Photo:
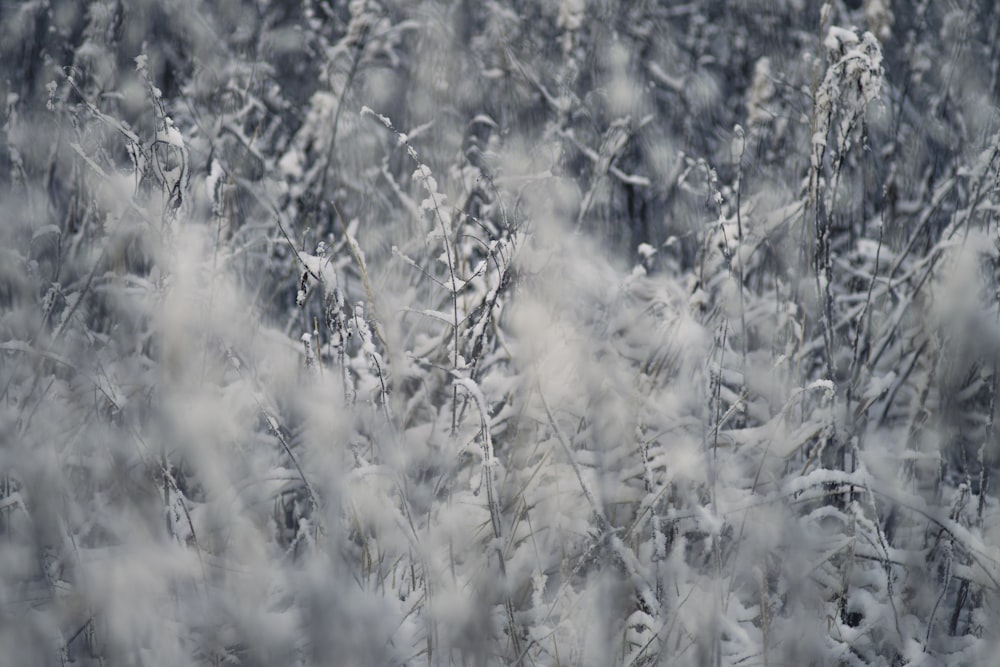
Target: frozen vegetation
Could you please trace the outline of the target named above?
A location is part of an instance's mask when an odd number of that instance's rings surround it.
[[[625,0],[0,0],[0,666],[287,666],[757,666],[994,665],[1000,648],[1000,367],[1000,3],[983,0],[764,0],[677,2]]]

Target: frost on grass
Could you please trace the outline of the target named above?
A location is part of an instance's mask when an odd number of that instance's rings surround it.
[[[252,12],[195,0],[178,12],[157,2],[26,3],[0,21],[0,414],[0,665],[773,665],[993,664],[1000,566],[996,441],[999,142],[994,3],[804,3],[444,2],[257,3]]]

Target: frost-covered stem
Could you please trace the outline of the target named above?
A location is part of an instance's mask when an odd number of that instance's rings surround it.
[[[832,108],[828,100],[824,105],[821,95],[827,94],[825,78],[821,84],[820,73],[823,39],[831,9],[829,3],[824,3],[821,12],[819,55],[813,72],[809,178],[808,183],[808,200],[806,209],[805,226],[810,232],[805,251],[811,255],[810,260],[813,270],[820,307],[820,325],[823,337],[827,369],[827,379],[833,380],[832,319],[830,285],[832,276],[829,248],[829,216],[823,204],[821,181],[821,170],[825,154],[826,136],[832,120]]]
[[[346,341],[347,333],[344,318],[344,300],[339,288],[326,286],[327,290],[324,299],[324,309],[325,323],[330,335],[330,345],[336,350],[336,360],[339,367],[345,406],[353,402],[350,379],[346,356]]]
[[[711,455],[705,454],[711,488],[711,506],[713,515],[718,515],[717,492],[718,474],[717,465],[718,441],[722,418],[722,406],[721,391],[723,362],[729,321],[725,321],[718,347],[719,352],[718,369],[710,368],[710,392],[710,412],[714,412],[713,419]],[[717,667],[721,664],[721,619],[723,606],[721,584],[722,576],[721,547],[717,530],[712,531],[712,552],[715,575],[714,581],[716,590],[712,600],[713,606],[711,628],[711,652],[713,664]]]
[[[711,443],[706,442],[706,446],[710,444],[711,454],[708,462],[709,470],[709,477],[712,487],[712,501],[714,506],[716,478],[715,462],[717,458],[719,433],[723,419],[721,394],[722,376],[725,348],[728,331],[728,319],[723,325],[721,336],[716,336],[716,348],[719,354],[717,366],[713,367],[713,355],[709,359],[709,376],[710,380],[709,393],[709,414],[712,419],[711,434]]]
[[[522,665],[522,655],[519,632],[515,623],[513,603],[506,587],[507,568],[503,548],[503,540],[502,521],[498,494],[495,488],[494,469],[497,462],[495,456],[489,421],[489,413],[485,398],[480,388],[473,380],[466,378],[455,379],[454,388],[462,387],[474,401],[479,411],[483,452],[483,471],[487,492],[487,500],[494,537],[494,544],[504,588],[503,596],[509,631],[516,660],[515,665]]]
[[[1000,170],[992,169],[994,163],[1000,155],[1000,134],[993,135],[994,148],[987,163],[984,167],[977,180],[975,193],[971,198],[967,211],[956,212],[956,216],[964,220],[963,246],[968,239],[974,214],[988,193],[995,192],[1000,183]],[[949,240],[958,230],[957,225],[947,236]],[[990,224],[987,220],[987,232]]]
[[[334,212],[349,251],[358,269],[365,291],[371,313],[373,331],[392,360],[392,349],[389,345],[380,323],[380,319],[374,292],[369,277],[365,257],[358,242],[350,232],[335,202],[331,202]]]
[[[949,633],[954,636],[957,632],[957,628],[961,613],[968,598],[968,594],[970,586],[968,579],[963,579],[960,584],[959,589],[956,595],[956,601],[949,625]]]
[[[903,636],[899,621],[899,615],[896,605],[893,590],[892,561],[889,550],[890,546],[883,530],[873,492],[867,476],[863,476],[863,484],[872,518],[871,522],[875,529],[879,547],[882,551],[882,564],[886,577],[886,595],[893,613],[894,626],[898,637],[903,641]],[[858,453],[855,453],[855,460],[859,459]]]
[[[162,474],[164,475],[165,485],[168,485],[178,497],[178,503],[184,515],[187,527],[191,534],[191,539],[197,555],[202,573],[203,580],[207,587],[208,581],[208,577],[202,556],[202,552],[192,518],[185,498],[172,475],[167,468],[162,468]]]
[[[458,301],[458,293],[455,268],[455,263],[451,247],[451,240],[444,219],[439,210],[436,198],[434,198],[435,213],[441,228],[450,277],[449,290],[452,298],[453,316],[453,370],[457,371],[459,366],[459,350],[460,340],[459,327],[460,323]],[[454,438],[457,432],[458,397],[456,385],[453,389],[451,417],[451,433]]]
[[[851,586],[851,580],[855,559],[855,553],[858,539],[857,530],[857,516],[852,512],[847,530],[847,533],[850,540],[850,544],[846,558],[844,560],[841,570],[841,586],[837,596],[837,614],[842,623],[847,621],[847,599]]]
[[[305,362],[307,371],[311,374],[318,374],[319,370],[317,366],[317,360],[313,348],[313,334],[309,333],[303,333],[300,339],[304,347]]]
[[[318,193],[316,199],[317,205],[322,200],[331,167],[334,159],[336,142],[339,124],[346,95],[352,84],[361,61],[370,25],[365,21],[360,35],[355,42],[351,64],[343,87],[337,100],[337,106],[332,122],[330,142],[326,154]]]
[[[405,147],[407,154],[417,165],[417,171],[422,179],[441,231],[450,281],[448,289],[451,296],[453,312],[453,352],[452,371],[458,371],[460,350],[458,287],[456,272],[456,264],[451,245],[452,240],[445,217],[441,210],[438,193],[432,181],[430,169],[420,161],[418,154],[409,141],[408,137],[396,130],[389,118],[376,113],[368,107],[363,107],[361,111],[362,115],[371,115],[397,136],[398,143]],[[452,404],[451,433],[453,437],[457,432],[458,406],[457,408],[458,396],[457,387],[453,386]]]
[[[715,567],[714,587],[716,588],[716,593],[713,597],[713,614],[710,626],[713,662],[716,667],[722,667],[722,655],[721,640],[723,631],[721,621],[723,614],[722,609],[723,605],[721,600],[722,594],[721,586],[722,586],[721,546],[717,530],[713,535],[712,544]]]
[[[0,502],[11,496],[13,486],[12,485],[9,471],[4,471],[0,478]],[[13,510],[13,505],[0,508],[0,535],[6,535],[9,528],[10,514]]]
[[[52,345],[56,342],[65,330],[67,325],[71,322],[73,317],[93,287],[95,277],[99,268],[103,266],[108,252],[108,245],[104,244],[98,257],[92,266],[88,274],[79,296],[65,314],[60,317],[60,321],[52,335]]]
[[[264,405],[263,400],[257,391],[253,391],[252,395],[271,432],[279,442],[295,468],[306,490],[314,509],[319,510],[318,497],[303,470],[290,446],[281,430],[280,425],[276,418],[271,415]],[[232,351],[227,348],[226,353],[232,366],[243,379],[247,381],[241,364]],[[317,525],[321,531],[323,527],[317,520]]]
[[[536,384],[536,390],[542,403],[548,421],[580,485],[581,490],[602,533],[607,539],[612,551],[621,565],[629,575],[631,583],[637,588],[636,593],[643,604],[650,610],[657,610],[660,606],[652,589],[645,581],[640,571],[638,558],[621,539],[601,508],[585,480],[571,448],[569,441],[559,426],[543,393],[540,384]]]
[[[878,273],[883,242],[884,228],[884,210],[883,219],[879,227],[879,239],[876,251],[875,261],[862,310],[857,316],[857,320],[852,348],[852,358],[845,395],[844,416],[849,438],[856,433],[864,433],[861,425],[867,423],[867,416],[873,400],[863,405],[859,402],[857,409],[852,412],[852,403],[859,389],[862,366],[860,366],[860,343],[862,334],[866,321],[870,323],[870,311],[874,286]],[[856,451],[854,457],[855,462],[860,458]]]
[[[319,509],[318,499],[301,466],[293,452],[287,440],[281,431],[280,426],[275,418],[261,408],[270,431],[278,440],[288,457],[295,467],[306,490],[315,511]]]
[[[904,70],[900,78],[903,84],[895,103],[895,108],[893,112],[893,128],[890,134],[891,138],[892,154],[894,158],[899,145],[899,133],[902,126],[903,110],[907,100],[914,69],[915,58],[920,41],[917,31],[926,26],[926,14],[931,0],[920,0],[913,10],[914,19],[913,25],[917,27],[907,32],[905,44],[902,49],[903,56],[900,61]]]
[[[743,182],[742,163],[745,152],[746,144],[745,132],[741,126],[737,125],[735,129],[735,133],[740,143],[739,155],[735,157],[737,167],[735,184],[737,233],[738,235],[737,254],[741,328],[742,332],[742,361],[745,385],[747,356],[749,344],[746,317],[745,288],[745,272],[743,252],[744,235],[742,222],[741,203],[742,186]]]
[[[927,419],[929,414],[927,406],[931,388],[934,383],[939,360],[935,359],[930,362],[930,366],[918,381],[919,392],[913,403],[907,427],[907,441],[909,451],[916,451],[919,433]],[[904,472],[908,472],[912,478],[914,469],[912,460],[904,464]]]
[[[494,310],[498,304],[501,295],[509,284],[511,278],[509,268],[511,260],[507,258],[505,266],[501,266],[495,254],[493,258],[497,268],[498,276],[498,284],[487,297],[483,304],[484,310],[483,319],[492,321]],[[482,351],[485,347],[488,325],[484,323],[478,336],[473,343],[473,349],[479,348],[480,354],[476,355],[471,359],[469,376],[474,379],[478,376],[479,363],[482,358]],[[512,239],[510,253],[514,252],[514,243]]]
[[[163,486],[162,490],[164,506],[164,514],[166,531],[168,537],[173,537],[173,529],[170,517],[171,494],[169,469],[169,465],[166,453],[166,447],[161,445],[160,458],[159,462],[163,477],[162,482]]]
[[[829,214],[825,207],[818,199],[818,185],[813,201],[813,211],[815,223],[815,237],[816,243],[813,255],[815,284],[820,305],[820,324],[824,345],[827,379],[833,381],[835,376],[834,362],[832,312],[832,265],[830,249],[830,223]]]
[[[995,435],[995,424],[997,404],[996,398],[998,377],[998,364],[994,360],[993,371],[990,386],[989,413],[987,419],[984,438],[980,445],[977,456],[980,469],[976,524],[981,528],[983,523],[983,518],[986,501],[986,493],[990,479],[989,473],[993,462],[987,453],[987,447],[993,447]]]
[[[761,568],[759,585],[760,593],[760,610],[762,641],[762,654],[764,667],[769,667],[770,631],[770,607],[766,571]]]
[[[540,386],[536,386],[537,390],[549,423],[556,435],[559,442],[563,449],[579,483],[582,491],[596,518],[601,525],[601,530],[605,530],[610,526],[599,508],[597,503],[583,477],[575,458],[572,454],[572,450],[568,441],[557,423],[545,398]]]
[[[354,399],[354,393],[350,388],[350,376],[346,361],[346,352],[344,344],[342,343],[336,347],[339,365],[341,370],[341,381],[345,405],[352,403]]]
[[[388,393],[381,365],[376,355],[371,355],[370,359],[375,368],[377,376],[379,380],[382,394],[382,403],[383,413],[387,423],[391,424],[393,423],[388,403],[389,399]]]
[[[831,8],[829,2],[824,2],[821,9],[820,22],[816,59],[813,65],[811,88],[812,108],[810,118],[810,167],[808,177],[807,203],[804,211],[803,238],[804,242],[801,247],[803,261],[803,265],[811,265],[816,242],[815,235],[815,226],[810,225],[810,213],[814,213],[818,196],[819,182],[819,167],[822,161],[823,151],[823,145],[816,141],[820,126],[820,114],[818,100],[821,82],[823,55],[823,40]]]
[[[452,370],[457,371],[459,366],[460,342],[459,324],[460,326],[458,287],[455,265],[455,259],[452,251],[450,234],[444,217],[440,210],[437,194],[428,187],[429,196],[433,204],[434,213],[440,227],[445,251],[450,280],[448,288],[451,297],[453,312],[453,355]],[[453,437],[457,434],[458,402],[457,386],[453,386],[453,391],[451,411],[451,433]],[[418,168],[424,176],[430,176],[429,171],[425,165],[419,163]],[[416,152],[407,144],[411,157],[416,158]]]
[[[494,486],[493,466],[496,462],[491,435],[487,408],[484,397],[479,388],[472,380],[465,378],[455,379],[454,384],[456,388],[460,386],[465,389],[476,405],[480,415],[483,456],[484,475],[487,492],[487,498],[494,536],[498,541],[502,536],[502,524]]]
[[[943,546],[944,574],[941,586],[941,591],[931,611],[927,624],[924,645],[924,652],[930,652],[930,636],[933,628],[935,616],[938,608],[941,602],[945,596],[950,585],[952,577],[953,553],[954,547],[951,539],[947,539]]]
[[[870,312],[874,287],[878,274],[884,237],[884,219],[879,227],[879,238],[876,250],[875,260],[863,308],[858,317],[852,349],[852,363],[849,375],[850,383],[847,389],[847,403],[849,409],[853,390],[857,388],[859,374],[861,370],[860,361],[860,341],[866,317],[870,320]]]
[[[364,309],[362,303],[358,302],[354,308],[352,321],[354,329],[357,333],[360,348],[379,379],[383,412],[388,423],[393,424],[388,404],[388,393],[382,368],[383,364],[381,356],[376,350],[371,330],[364,316]]]
[[[315,352],[317,363],[317,370],[319,375],[323,374],[322,343],[319,330],[318,319],[314,315],[313,322],[313,326],[312,337],[315,342]]]

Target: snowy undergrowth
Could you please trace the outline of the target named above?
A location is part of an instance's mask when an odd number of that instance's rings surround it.
[[[995,97],[954,73],[989,79],[962,44],[989,51],[968,15],[919,2],[912,20],[881,2],[829,4],[813,15],[784,2],[767,7],[802,30],[762,46],[771,13],[724,3],[671,7],[608,3],[400,3],[367,1],[234,11],[195,4],[196,16],[150,3],[131,14],[112,1],[47,13],[30,2],[5,26],[51,25],[52,31],[18,31],[24,53],[57,53],[45,34],[78,41],[70,61],[7,95],[0,261],[0,664],[575,665],[882,665],[987,664],[996,645],[996,591],[1000,583],[995,467],[998,140]],[[948,53],[944,72],[928,68],[928,49]],[[931,105],[934,123],[917,123],[916,103]]]

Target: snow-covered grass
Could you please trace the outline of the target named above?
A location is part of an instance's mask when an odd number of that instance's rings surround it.
[[[802,12],[797,3],[508,3],[376,2],[272,4],[89,2],[82,11],[69,1],[1,9],[5,58],[27,58],[37,70],[8,69],[4,118],[0,285],[0,665],[884,665],[990,664],[997,643],[1000,540],[996,486],[997,226],[1000,186],[996,48],[1000,9],[836,3]]]

